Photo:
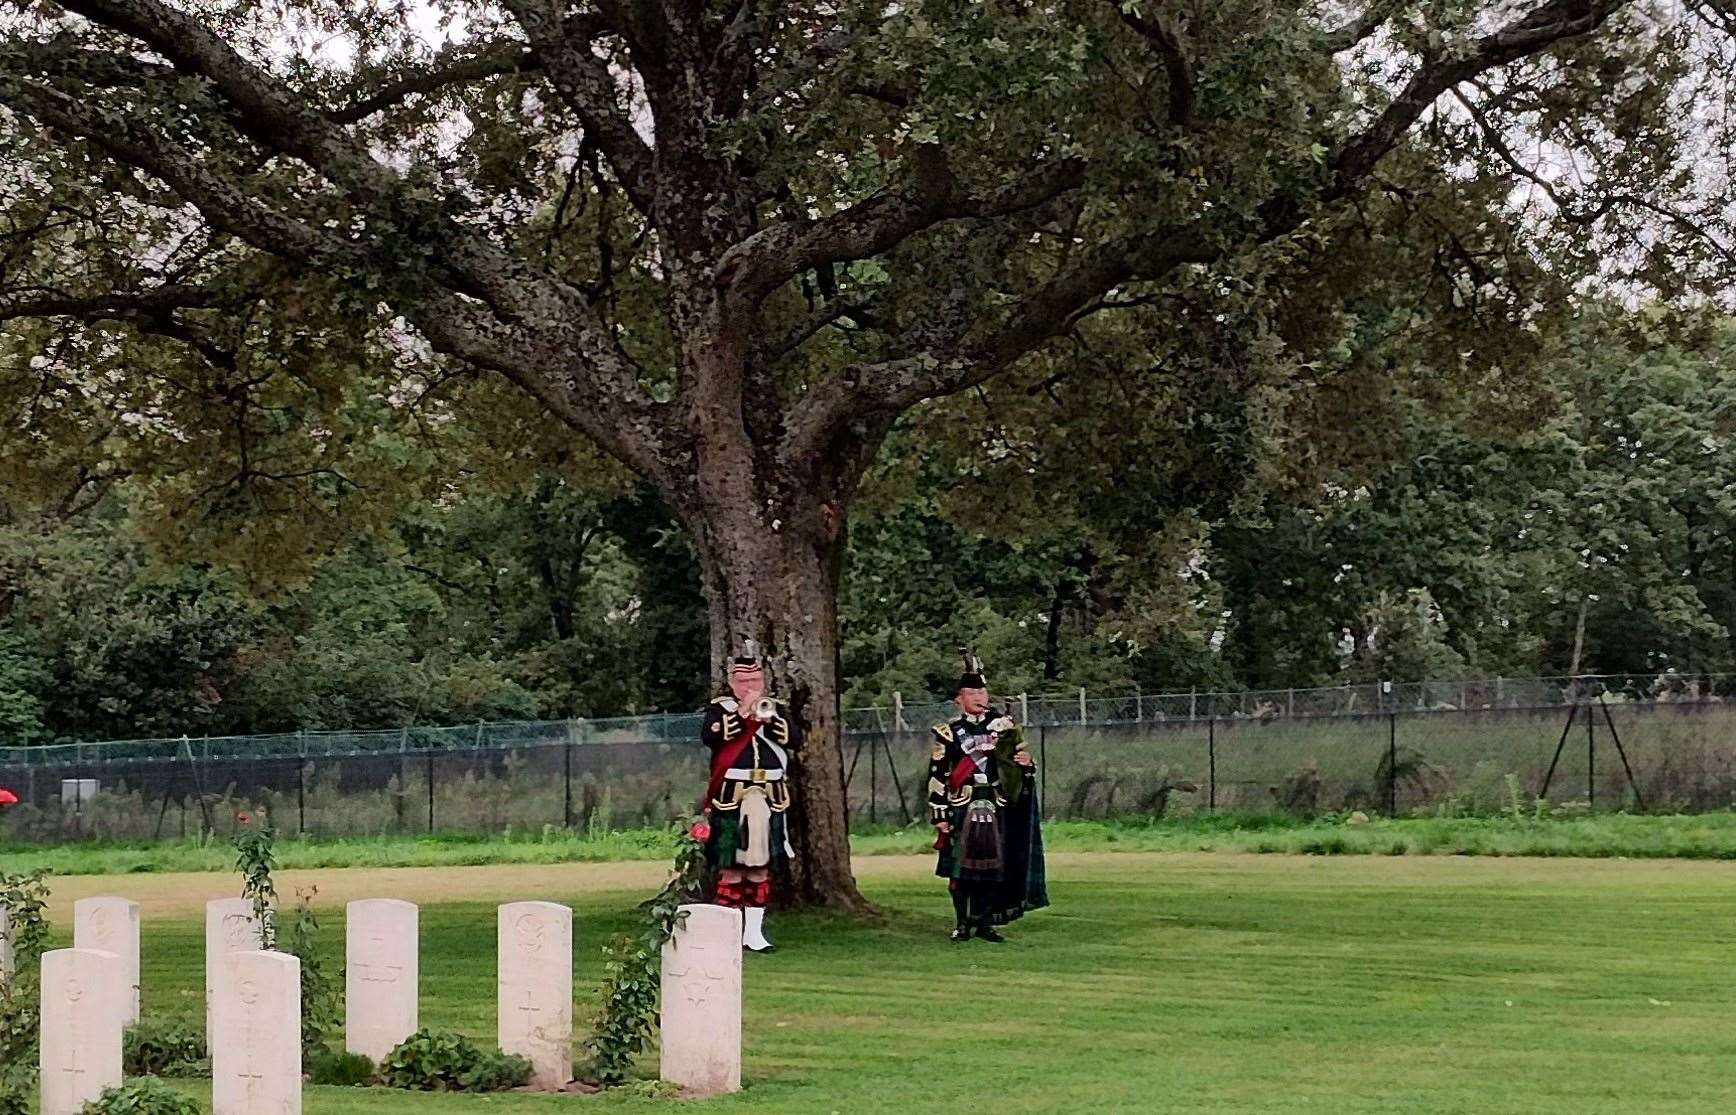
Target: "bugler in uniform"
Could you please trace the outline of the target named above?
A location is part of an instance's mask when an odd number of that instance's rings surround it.
[[[771,888],[770,868],[793,857],[784,817],[791,803],[789,776],[790,753],[799,744],[791,725],[776,702],[764,693],[764,666],[751,639],[741,655],[732,660],[729,682],[731,693],[714,699],[705,709],[700,736],[711,752],[711,776],[702,805],[710,830],[706,845],[707,862],[718,873],[714,903],[744,910],[743,946],[753,952],[767,952],[774,948],[762,931]]]

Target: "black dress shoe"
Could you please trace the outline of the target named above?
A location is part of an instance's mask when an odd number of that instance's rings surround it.
[[[963,942],[969,940],[972,932],[968,926],[960,925],[955,928],[950,935],[950,939],[955,942]]]
[[[976,935],[981,939],[995,943],[1003,943],[1008,939],[994,928],[985,926],[980,928],[976,931]]]

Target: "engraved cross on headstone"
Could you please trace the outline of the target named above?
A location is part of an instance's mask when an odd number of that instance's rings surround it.
[[[264,1079],[264,1074],[258,1070],[254,1063],[255,1051],[257,1042],[253,1027],[249,1024],[244,1041],[244,1047],[246,1051],[246,1061],[244,1070],[237,1073],[237,1077],[246,1081],[245,1087],[249,1108],[252,1109],[252,1102],[256,1090]]]
[[[253,1012],[249,1012],[244,1028],[243,1047],[246,1052],[245,1069],[235,1074],[246,1082],[246,1093],[250,1106],[256,1089],[264,1079],[264,1074],[258,1071],[253,1060],[260,1044],[254,1023]],[[259,986],[251,979],[242,982],[236,990],[238,997],[250,1008],[256,1007],[261,997]]]
[[[713,991],[717,990],[716,985],[724,982],[727,977],[714,971],[706,971],[702,969],[697,974],[705,981],[702,985],[684,984],[687,989],[685,997],[693,1006],[702,1006],[711,999]],[[695,974],[696,965],[690,960],[689,964],[679,970],[670,969],[669,974],[673,977],[686,981],[690,975]]]

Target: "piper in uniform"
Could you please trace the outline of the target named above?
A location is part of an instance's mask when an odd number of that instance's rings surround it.
[[[701,806],[709,825],[706,859],[717,875],[714,903],[744,910],[743,946],[753,952],[767,952],[774,948],[762,931],[770,894],[772,865],[792,858],[785,817],[790,804],[789,753],[798,745],[790,723],[774,700],[765,694],[764,668],[753,641],[747,640],[743,655],[733,658],[729,678],[730,694],[715,698],[705,709],[701,728],[702,740],[711,751],[711,777]]]
[[[950,939],[960,942],[975,937],[997,943],[1006,938],[994,927],[1020,915],[1024,910],[1047,904],[1046,893],[1036,902],[1010,901],[1009,891],[1016,888],[1023,897],[1030,863],[1026,845],[1029,828],[1014,826],[1017,847],[1009,847],[1008,808],[1017,805],[1021,822],[1034,805],[1032,780],[1024,775],[1035,765],[1013,720],[991,706],[979,658],[964,650],[964,670],[954,690],[961,716],[933,728],[928,800],[931,822],[936,830],[937,876],[947,879],[957,920]]]

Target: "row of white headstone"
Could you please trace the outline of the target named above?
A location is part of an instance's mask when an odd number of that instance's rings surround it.
[[[206,904],[207,1039],[212,1058],[214,1115],[294,1115],[301,1110],[300,963],[293,955],[259,951],[258,921],[248,899],[222,899]],[[122,1031],[139,1017],[139,907],[125,898],[94,898],[75,904],[74,947],[42,956],[41,1101],[42,1115],[77,1115],[85,1104],[122,1080]],[[661,1077],[698,1096],[737,1091],[740,1086],[742,967],[740,912],[715,906],[695,905],[662,952]],[[497,999],[499,1048],[531,1061],[533,1087],[561,1090],[572,1080],[572,911],[547,901],[500,905],[497,917]],[[418,1029],[419,947],[418,908],[409,902],[381,899],[349,903],[346,932],[346,1048],[378,1061]],[[0,978],[9,972],[9,955],[0,958]],[[8,938],[0,921],[0,945]]]

